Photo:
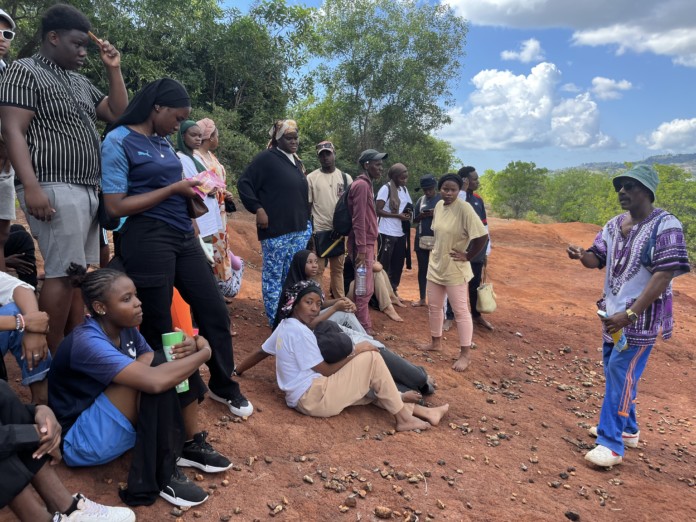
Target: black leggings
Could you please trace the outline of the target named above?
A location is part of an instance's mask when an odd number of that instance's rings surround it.
[[[399,286],[404,266],[406,255],[406,236],[397,237],[380,234],[379,237],[380,245],[378,257],[379,262],[383,265],[383,268],[388,275],[392,287],[395,292]]]
[[[418,265],[418,278],[419,292],[420,300],[425,300],[426,296],[427,273],[428,269],[430,250],[423,250],[416,248],[415,251],[417,259]]]
[[[153,349],[162,349],[161,334],[172,331],[172,320],[170,311],[174,286],[179,291],[183,299],[190,305],[201,334],[209,341],[213,354],[210,360],[206,363],[210,370],[209,388],[217,395],[228,399],[240,396],[239,386],[231,377],[234,367],[233,351],[228,311],[210,266],[195,235],[181,232],[159,220],[143,216],[134,216],[127,220],[121,232],[121,253],[126,273],[134,280],[143,309],[143,322],[139,330]]]

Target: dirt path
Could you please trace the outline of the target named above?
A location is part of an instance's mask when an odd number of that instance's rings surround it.
[[[450,413],[441,426],[422,433],[393,434],[390,416],[375,407],[354,408],[330,419],[311,419],[287,408],[275,383],[273,362],[268,359],[239,379],[243,390],[257,409],[247,421],[231,422],[220,404],[205,401],[202,416],[215,446],[234,460],[235,468],[221,476],[200,476],[213,493],[209,502],[182,515],[184,520],[268,520],[273,509],[283,508],[274,518],[287,521],[376,520],[374,509],[380,505],[394,511],[394,519],[472,521],[526,520],[561,521],[570,510],[586,521],[617,520],[696,521],[696,407],[695,329],[690,319],[696,316],[696,276],[681,276],[675,283],[675,333],[671,342],[657,341],[639,392],[640,448],[628,451],[624,463],[609,471],[590,468],[581,457],[592,442],[585,429],[597,421],[603,390],[599,327],[594,304],[601,292],[603,272],[585,270],[563,254],[567,242],[589,245],[599,227],[581,224],[536,225],[524,222],[490,219],[494,249],[489,261],[500,308],[488,318],[496,325],[496,332],[475,331],[476,350],[470,370],[459,375],[449,369],[457,350],[455,331],[448,334],[443,352],[434,356],[417,351],[416,343],[428,340],[426,308],[398,309],[406,322],[398,324],[373,311],[374,325],[385,344],[426,369],[440,385],[431,404],[450,403]],[[269,334],[260,297],[260,257],[251,215],[235,215],[235,251],[249,262],[242,291],[230,309],[237,334],[233,343],[238,361],[257,348]],[[83,470],[58,469],[68,486],[104,503],[117,503],[116,487],[126,479],[129,457],[106,466]],[[174,520],[170,505],[160,499],[154,506],[136,509],[141,521]],[[418,298],[414,255],[414,272],[405,272],[400,293],[406,299]],[[0,520],[11,520],[7,511],[1,511]]]

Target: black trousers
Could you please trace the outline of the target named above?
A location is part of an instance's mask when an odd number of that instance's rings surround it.
[[[134,216],[127,220],[121,232],[121,255],[126,272],[136,285],[143,309],[143,320],[140,331],[152,348],[158,350],[162,348],[161,335],[173,330],[170,310],[174,286],[190,306],[201,334],[209,341],[213,353],[211,359],[206,363],[210,370],[209,388],[216,394],[227,399],[238,397],[241,393],[238,385],[231,377],[234,367],[234,363],[229,314],[211,268],[194,234],[185,234],[159,220],[142,216]]]
[[[17,254],[21,254],[23,260],[29,262],[32,266],[31,272],[26,274],[17,272],[17,278],[36,288],[38,282],[37,277],[35,246],[33,239],[29,232],[21,224],[12,224],[10,228],[10,233],[4,247],[4,254],[5,258]]]
[[[380,246],[378,256],[379,261],[388,275],[392,287],[395,292],[399,286],[404,267],[406,255],[406,236],[397,237],[380,234],[379,237]]]
[[[151,505],[157,500],[160,491],[169,484],[185,441],[185,434],[180,402],[177,392],[173,388],[159,394],[148,394],[141,391],[136,430],[136,442],[133,452],[126,490],[119,490],[120,498],[129,506]],[[160,350],[156,353],[151,366],[156,366],[167,361]]]
[[[48,455],[38,460],[32,459],[32,451],[20,451],[5,456],[0,459],[0,509],[6,506],[29,485],[34,476],[48,460]],[[34,417],[5,381],[0,380],[0,429],[12,425],[31,425],[35,424]]]
[[[473,271],[473,278],[468,282],[469,301],[472,318],[476,318],[482,315],[477,311],[476,306],[477,306],[478,296],[477,290],[481,283],[482,272],[484,267],[484,262],[479,263],[471,263],[472,273]],[[454,314],[449,302],[448,300],[446,311],[446,319],[450,320],[454,320]]]
[[[417,259],[418,265],[418,280],[420,300],[424,300],[426,297],[427,273],[430,253],[430,250],[422,250],[417,248],[415,251]]]

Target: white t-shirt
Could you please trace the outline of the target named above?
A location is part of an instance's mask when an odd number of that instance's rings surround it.
[[[402,237],[404,234],[401,220],[397,218],[390,218],[380,217],[378,228],[379,233],[394,237]],[[399,187],[399,194],[400,204],[398,213],[402,213],[407,204],[412,202],[410,195],[406,187]],[[376,200],[385,202],[384,209],[388,212],[390,212],[389,205],[389,185],[385,184],[379,189]]]
[[[30,285],[4,272],[0,271],[0,307],[14,302],[14,292],[17,287],[25,288],[34,292],[34,288]]]
[[[296,319],[288,318],[283,320],[262,346],[263,351],[276,357],[276,374],[278,384],[281,390],[285,392],[286,403],[290,408],[295,408],[301,397],[310,387],[314,379],[322,376],[311,368],[324,361],[313,332],[306,326]]]

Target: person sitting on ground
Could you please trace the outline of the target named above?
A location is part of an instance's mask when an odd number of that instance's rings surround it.
[[[31,235],[24,226],[14,222],[10,227],[9,232],[9,237],[5,243],[4,250],[5,264],[7,269],[14,270],[17,278],[37,289],[38,281],[38,274],[36,260],[36,249],[34,241]]]
[[[403,322],[402,318],[395,310],[395,306],[403,308],[406,306],[400,299],[393,290],[388,276],[381,263],[375,260],[372,265],[372,269],[374,284],[374,292],[369,304],[383,313],[392,320],[398,322]],[[355,283],[353,279],[350,283],[347,295],[350,299],[354,299],[354,287]]]
[[[47,346],[46,334],[48,330],[48,314],[39,310],[33,287],[6,273],[0,271],[0,357],[3,358],[9,350],[15,357],[22,372],[22,384],[30,387],[33,404],[47,404],[47,385],[46,378],[51,362],[51,356]]]
[[[207,432],[197,430],[197,408],[206,391],[197,369],[211,358],[212,350],[204,337],[186,337],[171,349],[171,362],[166,362],[162,351],[154,352],[136,328],[142,323],[143,311],[133,281],[123,273],[112,269],[101,269],[87,273],[77,265],[71,265],[70,274],[75,285],[81,288],[84,301],[91,315],[61,343],[49,375],[49,401],[65,432],[64,455],[67,466],[95,466],[114,460],[131,448],[135,448],[126,490],[121,492],[122,499],[130,505],[151,505],[158,495],[177,506],[193,506],[206,501],[208,494],[188,479],[176,465],[193,467],[212,473],[224,471],[231,467],[230,461],[214,450],[206,440]],[[187,378],[191,392],[178,395],[174,387]]]
[[[322,322],[327,320],[336,323],[339,327],[350,339],[353,345],[365,341],[377,347],[398,387],[402,394],[402,399],[406,402],[418,402],[422,400],[422,396],[434,393],[436,387],[423,367],[415,365],[391,351],[383,344],[367,333],[355,315],[355,306],[347,297],[330,301],[324,301],[322,295],[322,312],[309,324],[310,329],[314,329]],[[301,250],[294,256],[283,287],[283,295],[296,284],[304,280],[313,280],[318,286],[319,268],[319,259],[314,252],[307,250]],[[240,375],[270,355],[260,349],[243,360],[236,368],[236,374]],[[282,307],[279,307],[276,317],[280,320]]]
[[[282,312],[285,318],[262,346],[263,351],[276,357],[276,373],[278,385],[285,394],[286,405],[306,415],[318,417],[328,417],[336,415],[348,406],[374,403],[395,416],[397,431],[421,430],[438,424],[449,409],[448,404],[435,408],[429,408],[415,404],[405,404],[377,348],[368,342],[360,342],[346,358],[331,364],[324,360],[315,336],[309,326],[320,313],[322,300],[322,289],[313,281],[301,281],[283,295],[284,305]]]
[[[42,405],[24,405],[6,382],[0,380],[0,486],[0,510],[7,505],[19,520],[35,522],[67,522],[71,521],[92,522],[135,522],[135,514],[128,508],[103,506],[88,499],[79,493],[73,497],[62,483],[54,467],[61,459],[60,445],[61,437],[61,428],[50,408]]]

